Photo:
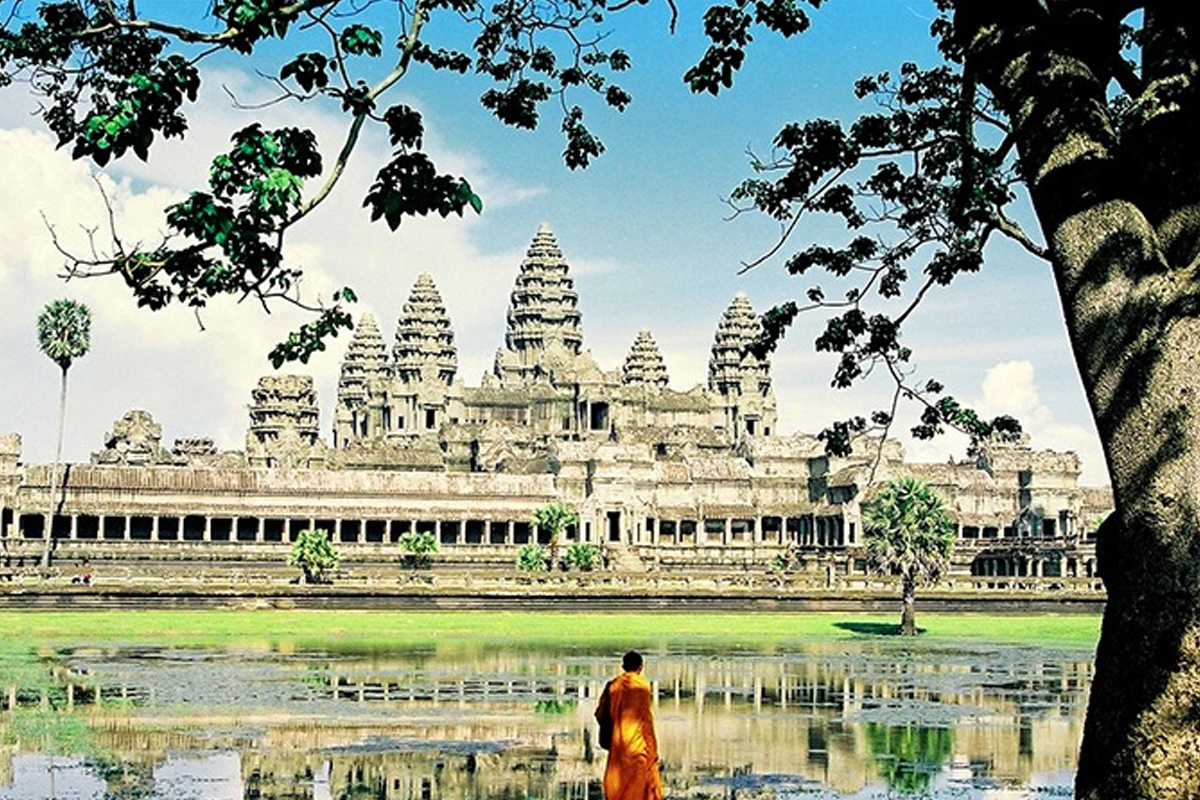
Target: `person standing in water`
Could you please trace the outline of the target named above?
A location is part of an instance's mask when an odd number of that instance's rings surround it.
[[[636,651],[629,651],[622,659],[623,673],[608,682],[599,699],[595,715],[600,727],[600,746],[609,751],[603,780],[604,800],[660,800],[663,796],[659,765],[657,741],[652,710],[652,692],[650,684],[642,674],[644,664],[643,657]]]

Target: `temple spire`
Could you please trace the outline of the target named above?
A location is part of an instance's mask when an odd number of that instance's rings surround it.
[[[581,354],[583,335],[577,294],[565,260],[550,226],[544,222],[536,233],[523,261],[510,299],[505,346],[509,354],[498,362],[498,371],[526,378],[536,373],[539,360],[546,351],[552,349],[562,351],[569,357]]]
[[[341,365],[338,387],[338,404],[342,406],[354,407],[364,402],[367,396],[367,383],[377,378],[385,376],[387,371],[385,346],[376,321],[371,313],[365,312],[359,319]]]
[[[648,329],[641,329],[638,334],[625,360],[622,372],[622,381],[626,384],[641,384],[665,388],[669,381],[665,364],[657,344]]]
[[[716,329],[709,365],[709,388],[723,395],[738,395],[742,393],[758,392],[764,395],[769,391],[771,384],[769,362],[746,352],[746,347],[757,338],[761,330],[761,324],[745,294],[739,291],[724,313]]]
[[[432,278],[428,273],[421,273],[416,280],[398,321],[393,351],[396,377],[405,382],[413,382],[432,378],[449,385],[453,383],[457,367],[457,357],[453,330],[442,299]]]

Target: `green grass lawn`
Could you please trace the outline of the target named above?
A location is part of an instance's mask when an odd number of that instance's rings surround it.
[[[571,613],[319,611],[272,610],[238,611],[207,610],[201,611],[148,610],[139,612],[60,612],[56,611],[0,612],[0,629],[5,639],[32,642],[88,641],[200,643],[239,638],[303,641],[330,639],[400,645],[452,640],[499,640],[565,644],[614,642],[647,643],[696,640],[763,641],[880,636],[893,632],[897,620],[879,615],[840,613],[791,613],[583,614]],[[1093,646],[1099,636],[1099,615],[1031,615],[935,614],[918,614],[917,625],[925,631],[923,638],[947,638],[1067,646]]]

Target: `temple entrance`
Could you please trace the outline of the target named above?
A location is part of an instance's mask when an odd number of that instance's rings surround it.
[[[613,542],[621,542],[621,525],[620,527],[621,513],[618,511],[609,511],[606,516],[607,520],[608,541]]]
[[[590,404],[589,425],[590,430],[597,431],[608,430],[608,416],[609,408],[607,403],[603,402],[594,402]]]

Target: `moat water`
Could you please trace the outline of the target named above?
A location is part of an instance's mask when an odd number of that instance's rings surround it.
[[[344,642],[300,646],[278,641],[197,647],[131,646],[42,650],[36,663],[9,672],[0,688],[0,800],[420,800],[599,799],[604,753],[595,746],[594,702],[621,655],[606,649],[464,642],[411,649],[356,648]],[[865,636],[846,640],[754,646],[673,645],[647,650],[647,675],[657,688],[656,715],[668,798],[788,799],[917,797],[990,800],[1069,797],[1092,668],[1092,651]]]

